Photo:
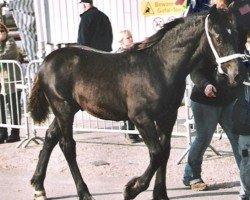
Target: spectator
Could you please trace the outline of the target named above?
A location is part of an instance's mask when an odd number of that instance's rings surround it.
[[[244,53],[249,57],[247,58],[249,59],[250,55],[250,30],[247,35],[247,39],[245,44],[246,50],[245,48]],[[250,63],[247,59],[245,63],[245,64],[248,70],[249,73],[250,71]]]
[[[119,32],[119,41],[118,41],[120,46],[118,50],[116,51],[117,53],[126,51],[127,50],[133,46],[133,39],[132,35],[130,31],[125,29]],[[142,141],[138,134],[125,134],[125,137],[132,143],[136,143]],[[123,130],[127,130],[128,127],[128,130],[135,130],[135,127],[131,120],[129,120],[128,119],[127,124],[125,120],[124,122],[124,126],[122,128]]]
[[[245,61],[245,62],[248,72],[248,80],[246,80],[246,83],[244,87],[244,90],[238,98],[234,106],[233,115],[233,133],[239,135],[239,139],[238,143],[239,147],[239,153],[241,157],[240,168],[241,190],[240,195],[242,200],[250,200],[250,145],[250,92],[250,81],[249,77],[250,73],[250,63],[249,58]],[[247,35],[246,49],[245,52],[249,57],[250,50],[250,31]]]
[[[226,85],[216,81],[214,75],[214,68],[209,60],[202,60],[197,64],[201,66],[207,65],[207,68],[202,68],[196,67],[194,71],[190,73],[191,79],[194,83],[194,86],[191,93],[191,106],[194,118],[196,130],[196,136],[192,144],[189,152],[188,159],[184,172],[183,182],[186,186],[190,186],[192,190],[199,191],[206,190],[207,186],[204,182],[201,177],[202,166],[203,156],[212,139],[214,133],[219,123],[227,135],[232,147],[235,158],[238,166],[240,162],[240,156],[238,152],[238,136],[233,134],[232,133],[232,113],[233,105],[238,95],[238,91],[242,88],[240,86],[232,88]]]
[[[250,0],[233,0],[235,1],[230,0],[226,0],[229,5],[229,9],[234,13],[236,19],[238,32],[239,36],[239,49],[241,53],[244,51],[245,47],[245,43],[247,36],[247,32],[250,31]]]
[[[198,12],[205,11],[210,9],[210,0],[188,0],[187,2],[188,6],[190,3],[191,7],[191,12],[190,10],[191,14],[193,12]]]
[[[227,9],[228,8],[227,4],[228,3],[224,1],[226,0],[211,0],[210,3],[212,5],[216,4],[217,8],[223,9]]]
[[[6,124],[6,115],[5,106],[8,102],[9,111],[12,124],[17,125],[21,122],[21,108],[20,104],[21,92],[16,90],[15,85],[17,81],[21,81],[21,75],[20,70],[17,65],[13,65],[1,64],[0,67],[1,91],[0,97],[1,115],[2,124]],[[18,50],[15,42],[13,38],[8,35],[8,30],[4,24],[0,22],[0,60],[19,60],[19,55]],[[19,133],[21,131],[17,128],[12,128],[10,136],[8,137],[7,128],[0,127],[0,143],[4,143],[5,139],[8,143],[13,142],[20,141]]]
[[[134,43],[133,44],[133,39],[132,35],[130,31],[125,29],[125,30],[120,31],[119,34],[119,41],[118,41],[120,46],[118,50],[116,51],[117,53],[126,51],[127,50],[132,47]]]
[[[80,15],[81,19],[79,26],[78,35],[78,39],[77,43],[80,45],[83,45],[91,47],[100,50],[109,52],[112,51],[112,45],[113,37],[111,24],[109,19],[104,13],[100,11],[95,7],[93,5],[93,1],[91,0],[81,0],[83,7],[84,12]]]

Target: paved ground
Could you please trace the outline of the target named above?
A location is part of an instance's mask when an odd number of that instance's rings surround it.
[[[148,161],[148,153],[147,149],[143,143],[135,144],[129,144],[124,138],[123,134],[107,133],[90,133],[86,134],[76,134],[75,138],[77,142],[77,160],[83,176],[91,192],[96,200],[122,200],[123,187],[130,178],[141,174],[146,168]],[[231,200],[238,199],[239,182],[238,181],[238,171],[228,143],[227,139],[223,137],[220,141],[215,137],[212,144],[223,156],[217,156],[209,149],[204,157],[203,172],[203,178],[209,186],[209,190],[202,192],[194,192],[183,186],[182,181],[183,170],[186,158],[184,159],[183,164],[176,165],[176,162],[184,151],[187,146],[187,141],[185,137],[173,137],[172,142],[172,150],[170,159],[168,165],[168,171],[167,175],[168,183],[168,193],[171,200],[178,199]],[[16,144],[0,144],[0,200],[27,200],[32,199],[32,189],[29,184],[29,182],[35,169],[39,152],[42,146],[32,143],[26,148],[16,148]],[[75,186],[66,162],[59,148],[60,147],[56,147],[51,157],[45,182],[45,186],[48,198],[51,200],[73,200],[77,199]],[[147,200],[152,199],[152,194],[153,180],[149,189],[138,196],[135,200]]]

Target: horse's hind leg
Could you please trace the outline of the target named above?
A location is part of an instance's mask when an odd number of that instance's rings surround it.
[[[59,139],[59,143],[60,147],[63,152],[68,164],[76,186],[78,195],[79,196],[79,200],[94,200],[92,196],[90,194],[86,184],[85,183],[82,178],[76,159],[76,144],[73,138],[73,125],[74,115],[75,113],[71,107],[69,106],[65,102],[60,106],[63,107],[64,112],[60,113],[60,117],[57,117],[57,121],[61,129],[62,134]],[[57,110],[61,110],[60,108]]]
[[[150,163],[145,172],[139,177],[134,178],[128,182],[126,186],[125,185],[124,195],[124,199],[127,200],[133,199],[141,192],[147,189],[154,174],[161,164],[162,162],[161,157],[162,159],[163,153],[162,148],[159,140],[154,122],[150,118],[147,114],[148,113],[141,113],[134,118],[133,117],[133,122],[136,126],[149,150],[150,158]]]
[[[50,156],[52,151],[58,142],[58,138],[57,137],[59,131],[60,131],[55,119],[54,120],[47,131],[46,132],[45,141],[43,147],[43,148],[40,152],[39,156],[39,160],[34,174],[31,180],[31,183],[35,190],[34,195],[34,199],[40,199],[38,200],[46,199],[46,196],[44,188],[44,180],[46,175],[46,171]]]
[[[160,138],[160,142],[163,150],[162,161],[160,168],[157,171],[156,175],[155,184],[153,192],[153,200],[167,200],[169,199],[167,195],[166,184],[166,167],[168,159],[169,159],[171,146],[171,138],[173,127],[175,123],[177,116],[177,112],[172,112],[172,114],[162,118],[156,122],[157,124],[157,132]]]

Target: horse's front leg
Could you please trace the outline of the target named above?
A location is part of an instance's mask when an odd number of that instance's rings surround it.
[[[134,199],[138,194],[147,189],[154,174],[157,169],[158,169],[162,162],[163,151],[157,134],[155,125],[154,123],[146,113],[144,113],[139,116],[137,116],[134,120],[133,118],[133,122],[136,126],[149,150],[150,159],[150,163],[145,172],[139,177],[134,178],[127,183],[125,187],[124,194],[124,199],[127,200]]]
[[[34,188],[35,189],[34,194],[34,200],[44,200],[46,199],[46,195],[44,187],[44,181],[46,174],[47,167],[51,153],[54,148],[58,142],[57,136],[59,129],[55,120],[54,120],[47,131],[46,132],[45,141],[43,147],[43,148],[40,152],[39,156],[39,160],[34,174],[31,180],[31,184]]]
[[[166,185],[166,168],[168,160],[170,155],[171,145],[171,137],[174,124],[176,120],[177,114],[178,113],[174,114],[174,111],[171,116],[161,118],[161,119],[156,122],[157,124],[157,132],[160,138],[160,142],[163,150],[162,163],[156,174],[155,184],[153,192],[153,200],[168,200]]]

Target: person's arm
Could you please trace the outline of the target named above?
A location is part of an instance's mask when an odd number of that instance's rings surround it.
[[[6,42],[4,47],[3,47],[1,52],[0,53],[0,59],[11,60],[16,60],[17,58],[17,47],[15,42],[13,38],[11,37],[9,37]]]
[[[193,82],[196,86],[201,92],[204,92],[207,97],[216,97],[216,93],[217,91],[215,87],[211,81],[208,77],[212,77],[214,68],[212,66],[204,67],[202,66],[207,65],[205,60],[201,60],[196,64],[199,66],[195,66],[193,71],[190,73],[190,77]]]
[[[89,46],[91,39],[92,35],[91,37],[91,28],[90,23],[91,23],[89,18],[87,17],[82,17],[81,21],[80,22],[78,35],[78,39],[77,43],[81,45]]]

